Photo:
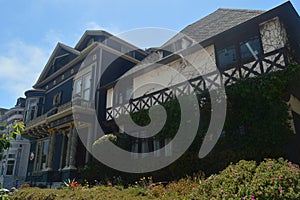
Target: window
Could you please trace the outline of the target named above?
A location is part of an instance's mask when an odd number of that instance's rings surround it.
[[[27,122],[35,118],[37,114],[37,99],[28,99],[27,102],[25,118],[25,122]]]
[[[90,94],[91,78],[91,74],[86,74],[88,75],[83,76],[83,99],[86,100],[90,100]]]
[[[108,108],[112,107],[113,103],[113,95],[114,91],[113,88],[111,88],[107,90],[107,94],[106,107]]]
[[[10,154],[9,153],[8,158],[15,158],[15,154]]]
[[[166,138],[165,141],[165,156],[168,157],[172,156],[172,141],[171,140],[173,139],[169,138]]]
[[[217,52],[217,54],[219,65],[220,68],[224,68],[232,64],[233,64],[237,63],[238,59],[237,58],[237,53],[236,49],[234,45],[233,45],[226,48],[222,49]]]
[[[250,37],[243,41],[238,41],[235,43],[226,47],[227,48],[220,48],[220,50],[217,50],[217,56],[218,64],[219,68],[224,69],[225,69],[239,62],[243,62],[243,63],[252,61],[253,59],[257,60],[259,55],[262,53],[262,49],[259,35],[254,37]]]
[[[74,96],[77,97],[81,97],[81,91],[82,79],[77,79],[76,81],[75,79],[74,88]]]
[[[53,106],[58,106],[61,102],[61,94],[63,93],[60,92],[56,94],[55,94],[53,98]]]
[[[49,141],[50,140],[45,140],[43,143],[42,160],[41,158],[41,167],[42,171],[44,169],[46,169],[46,159],[48,151]]]
[[[40,171],[44,169],[46,169],[46,164],[47,156],[48,152],[49,140],[45,140],[41,141],[38,141],[37,144],[35,162],[35,171]]]
[[[120,91],[115,93],[114,100],[115,100],[115,104],[119,105],[124,103],[128,103],[130,99],[131,99],[133,94],[133,90],[132,85],[127,84],[128,87],[124,90],[126,91]]]
[[[246,60],[252,58],[258,59],[258,57],[257,57],[262,51],[260,43],[259,37],[255,37],[240,43],[240,48],[241,56],[242,60]]]
[[[153,145],[154,155],[155,157],[159,157],[160,155],[160,141],[156,139],[154,140],[153,141]]]
[[[149,151],[148,141],[147,140],[143,140],[142,143],[141,149],[142,153],[141,151],[142,155],[142,158],[146,157],[146,153],[150,152]]]
[[[8,160],[7,165],[6,175],[13,175],[14,166],[15,162],[14,160]]]
[[[88,73],[75,80],[74,81],[74,87],[73,98],[75,98],[76,102],[76,104],[81,106],[88,107],[90,106],[89,102],[91,98],[91,73]]]
[[[132,144],[131,151],[131,158],[134,159],[138,159],[138,148],[139,144],[138,146],[138,141],[136,141]]]
[[[5,170],[4,166],[6,166],[6,162],[4,161],[3,160],[1,167],[1,171],[0,175],[3,175],[4,174],[4,170]]]

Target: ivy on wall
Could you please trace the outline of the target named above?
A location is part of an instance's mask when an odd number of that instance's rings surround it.
[[[291,92],[290,88],[300,87],[300,65],[290,65],[286,69],[266,74],[262,76],[240,80],[236,83],[226,87],[227,103],[227,112],[226,119],[222,136],[218,141],[212,152],[206,157],[202,159],[198,159],[198,153],[203,139],[207,130],[210,120],[211,107],[209,93],[198,94],[198,99],[201,109],[199,126],[197,136],[187,152],[178,160],[166,168],[150,174],[158,180],[173,180],[182,176],[200,171],[203,171],[207,175],[218,172],[224,168],[231,162],[237,162],[242,159],[262,161],[264,157],[287,157],[286,148],[288,142],[293,136],[290,126],[288,122],[290,118],[288,111],[287,101]],[[168,137],[173,137],[177,132],[180,122],[180,107],[178,101],[175,99],[161,105],[165,107],[168,116],[165,126],[156,137],[162,139]],[[147,109],[131,114],[133,121],[142,126],[149,124],[150,120]],[[126,146],[126,149],[130,148],[128,142],[131,140],[123,136],[125,134],[117,134],[120,146]]]

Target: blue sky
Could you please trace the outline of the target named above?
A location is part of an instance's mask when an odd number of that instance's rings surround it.
[[[266,10],[270,9],[287,1],[284,0],[269,0],[265,1],[257,0],[212,0],[208,1],[190,0],[184,0],[164,1],[160,0],[142,1],[133,0],[129,1],[115,0],[104,1],[98,0],[79,0],[75,1],[67,0],[38,0],[14,1],[0,0],[0,20],[1,24],[0,33],[0,107],[4,107],[9,108],[14,106],[17,97],[24,96],[24,91],[28,90],[35,82],[58,41],[73,47],[82,35],[86,29],[103,29],[115,34],[137,28],[152,27],[164,28],[179,31],[186,26],[198,20],[219,8],[236,8]],[[300,14],[300,0],[292,0],[294,6]]]

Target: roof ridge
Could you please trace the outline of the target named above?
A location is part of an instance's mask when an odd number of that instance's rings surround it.
[[[253,12],[264,12],[267,10],[262,10],[250,9],[236,8],[220,8],[215,11],[221,10],[228,11],[238,11]]]

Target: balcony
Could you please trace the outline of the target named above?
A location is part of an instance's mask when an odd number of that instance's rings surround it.
[[[27,123],[26,125],[26,129],[27,129],[38,126],[39,125],[51,122],[53,120],[61,116],[57,116],[60,115],[62,116],[71,112],[72,105],[71,102],[66,103],[58,107],[54,108],[50,110],[44,114],[40,116],[35,118]]]
[[[245,63],[240,63],[235,67],[222,71],[219,73],[215,71],[189,80],[190,84],[184,83],[180,83],[171,87],[160,90],[134,99],[130,99],[129,103],[116,106],[110,107],[106,109],[106,120],[108,121],[114,118],[118,118],[120,115],[132,113],[139,111],[139,110],[148,109],[155,105],[163,103],[182,95],[188,95],[194,92],[201,93],[206,90],[214,87],[219,85],[218,81],[222,80],[225,86],[233,84],[240,79],[245,78],[249,78],[258,76],[275,71],[281,70],[285,68],[288,64],[288,60],[287,53],[285,48],[281,48],[268,53],[254,61]]]

